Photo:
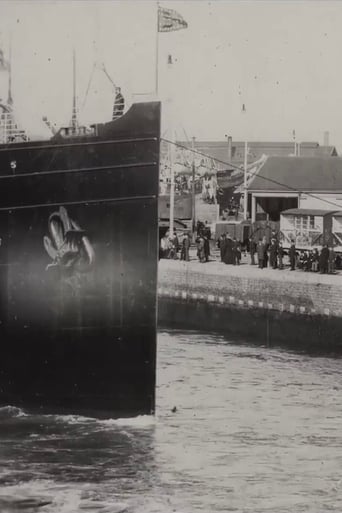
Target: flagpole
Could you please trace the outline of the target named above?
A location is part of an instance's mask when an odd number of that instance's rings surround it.
[[[247,176],[248,156],[248,144],[247,140],[245,140],[244,147],[244,215],[243,217],[246,222],[247,218],[248,198],[247,183]]]
[[[192,137],[192,146],[191,144],[192,150],[192,231],[193,239],[195,238],[195,234],[196,222],[195,218],[196,214],[195,203],[196,198],[195,179],[195,152],[194,154],[195,146],[195,137]]]
[[[173,144],[169,144],[169,148],[170,152],[169,156],[170,162],[170,176],[171,180],[170,187],[170,203],[169,222],[169,226],[170,236],[173,237],[174,229],[174,212],[175,190],[175,186],[174,165],[174,160],[173,155],[174,149]]]
[[[157,16],[156,45],[155,67],[155,91],[157,99],[158,99],[159,87],[159,2],[157,2]]]

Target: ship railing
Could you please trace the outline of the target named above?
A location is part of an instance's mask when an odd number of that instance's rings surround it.
[[[61,136],[66,138],[71,137],[93,136],[96,135],[96,126],[94,125],[89,126],[91,127],[86,126],[82,126],[74,127],[73,126],[67,127],[63,127],[59,130],[58,134]]]
[[[20,129],[13,119],[12,113],[3,112],[0,116],[0,143],[3,144],[14,143],[20,141],[27,141],[28,138],[24,130]]]

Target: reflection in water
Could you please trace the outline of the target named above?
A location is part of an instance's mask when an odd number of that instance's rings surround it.
[[[299,512],[342,511],[342,483],[339,471],[342,458],[342,437],[340,428],[342,379],[339,359],[317,357],[266,348],[257,348],[229,343],[223,337],[192,333],[162,332],[159,337],[157,416],[104,421],[74,416],[31,415],[19,409],[9,407],[0,409],[0,512],[77,513],[81,512],[130,513],[250,512]]]

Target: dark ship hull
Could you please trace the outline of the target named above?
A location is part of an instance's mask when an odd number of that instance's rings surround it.
[[[13,405],[33,410],[85,414],[100,416],[127,416],[153,413],[155,401],[156,329],[156,311],[160,110],[160,103],[135,104],[120,120],[94,127],[94,134],[79,136],[57,134],[51,141],[1,145],[0,151],[0,405]]]

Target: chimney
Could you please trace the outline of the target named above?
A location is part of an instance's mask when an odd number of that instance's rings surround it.
[[[329,146],[329,135],[330,137],[329,131],[324,131],[323,145],[325,146]]]
[[[232,137],[230,136],[228,136],[228,162],[231,163],[232,159]]]

